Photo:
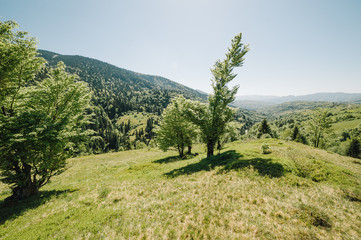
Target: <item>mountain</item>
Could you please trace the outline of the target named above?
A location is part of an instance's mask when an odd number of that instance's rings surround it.
[[[43,50],[39,50],[40,55],[48,62],[50,66],[55,66],[57,62],[62,61],[66,64],[68,72],[77,74],[81,80],[87,82],[94,92],[94,104],[100,104],[111,118],[122,115],[125,112],[133,110],[149,112],[160,114],[163,108],[167,106],[171,98],[178,94],[182,94],[187,98],[202,100],[206,100],[206,95],[200,92],[170,80],[159,76],[155,76],[138,73],[124,69],[115,66],[98,60],[76,55],[75,56],[65,55]]]
[[[79,154],[84,152],[95,153],[133,149],[145,144],[149,144],[154,135],[152,130],[157,121],[157,117],[169,103],[172,98],[180,94],[190,99],[205,101],[208,96],[198,91],[185,86],[160,76],[155,76],[138,73],[124,69],[115,66],[98,60],[76,55],[76,56],[63,55],[45,50],[39,50],[40,55],[47,61],[49,66],[55,66],[59,61],[63,61],[67,65],[66,70],[70,73],[74,73],[78,75],[80,80],[88,83],[93,92],[92,104],[94,107],[88,111],[92,116],[91,123],[86,128],[94,132],[90,139],[90,143],[85,146],[78,146]],[[131,114],[132,111],[133,117],[137,119],[136,123],[129,121],[125,122],[121,120],[124,115]],[[147,123],[144,129],[140,123]],[[136,137],[132,136],[136,133]]]
[[[296,96],[292,95],[280,97],[276,96],[267,96],[255,95],[237,96],[236,99],[232,104],[237,107],[249,109],[254,110],[263,108],[268,106],[285,103],[287,102],[300,101],[335,102],[345,102],[356,103],[361,102],[361,93],[350,93],[336,92],[334,93],[318,93],[306,95],[302,95]]]

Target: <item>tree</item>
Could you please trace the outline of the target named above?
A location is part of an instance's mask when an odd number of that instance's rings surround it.
[[[154,123],[154,118],[152,117],[148,118],[147,121],[145,131],[145,138],[148,139],[148,143],[154,136],[154,131],[153,133]]]
[[[228,122],[230,122],[234,114],[233,110],[227,105],[234,101],[235,95],[239,87],[238,85],[229,90],[227,84],[237,76],[233,71],[235,67],[243,66],[244,56],[249,50],[248,45],[241,44],[242,34],[240,33],[234,37],[231,43],[231,47],[226,55],[226,57],[223,61],[218,60],[211,70],[213,77],[211,81],[212,83],[213,93],[208,98],[208,104],[203,104],[199,102],[192,102],[188,101],[188,106],[186,110],[186,114],[189,119],[201,129],[203,139],[207,145],[207,157],[213,156],[215,145],[220,137],[226,132],[226,126]]]
[[[295,125],[292,132],[291,140],[294,141],[295,141],[300,134],[299,129],[300,128],[296,125]]]
[[[351,142],[349,148],[347,150],[347,156],[353,157],[354,158],[358,158],[360,157],[361,149],[360,141],[358,139],[354,138]]]
[[[39,72],[40,68],[44,65],[45,60],[37,56],[36,43],[35,39],[27,36],[27,32],[21,31],[15,31],[13,30],[19,26],[15,21],[7,21],[3,22],[0,22],[0,102],[1,110],[3,115],[13,115],[15,105],[21,89],[34,78],[35,74]]]
[[[306,137],[302,134],[301,133],[299,128],[298,125],[295,125],[292,131],[291,140],[297,142],[299,142],[305,144],[307,143],[307,141]]]
[[[328,130],[331,126],[330,121],[328,117],[328,113],[327,111],[323,111],[317,110],[313,115],[309,122],[309,128],[311,136],[311,141],[313,142],[313,146],[316,147],[320,147],[321,141],[325,136],[325,135],[328,131]]]
[[[272,136],[271,130],[266,119],[263,119],[260,125],[259,124],[258,132],[258,136],[256,137],[260,138],[263,134],[268,134]]]
[[[184,149],[187,145],[190,153],[191,147],[194,141],[197,137],[197,129],[195,125],[187,120],[184,115],[185,109],[184,110],[186,100],[183,96],[179,96],[172,99],[171,102],[163,112],[162,116],[162,120],[160,121],[160,125],[156,130],[156,140],[160,149],[164,151],[168,150],[171,147],[176,147],[179,153],[180,158],[184,156]]]
[[[75,147],[75,143],[85,138],[89,133],[83,130],[82,125],[88,122],[84,111],[89,106],[91,92],[84,82],[77,81],[77,76],[66,73],[64,63],[59,63],[56,69],[49,69],[45,79],[36,80],[35,75],[41,71],[44,60],[38,57],[36,51],[36,43],[34,39],[26,37],[26,33],[20,32],[14,32],[13,28],[17,25],[13,22],[1,23],[1,41],[0,50],[1,62],[8,62],[15,65],[11,68],[1,65],[2,96],[0,103],[2,107],[2,114],[0,114],[0,171],[1,181],[11,186],[13,194],[10,199],[16,200],[28,197],[37,193],[39,189],[49,181],[51,177],[62,172],[66,164],[65,159],[71,155]],[[6,56],[7,51],[12,53]]]

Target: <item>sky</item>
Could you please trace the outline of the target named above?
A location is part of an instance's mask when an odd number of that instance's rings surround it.
[[[250,50],[246,55],[243,66],[234,70],[238,75],[229,86],[240,85],[237,95],[274,95],[278,96],[310,94],[320,92],[336,92],[361,93],[361,0],[168,0],[30,0],[0,0],[0,21],[15,20],[20,26],[20,30],[26,31],[38,39],[38,48],[66,55],[79,55],[97,59],[126,69],[141,73],[162,76],[195,89],[211,93],[211,68],[218,59],[223,59],[233,37],[242,31],[242,43],[249,44]]]

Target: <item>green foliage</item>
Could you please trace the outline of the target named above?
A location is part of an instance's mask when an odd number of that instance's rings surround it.
[[[199,102],[188,103],[186,114],[190,120],[200,128],[202,133],[203,138],[207,145],[207,156],[209,157],[213,155],[215,145],[220,138],[226,131],[227,124],[232,119],[234,112],[228,105],[234,101],[239,86],[236,86],[231,89],[228,88],[227,84],[234,79],[237,75],[233,73],[234,68],[243,66],[244,56],[249,50],[248,45],[241,44],[242,34],[240,33],[234,37],[231,43],[231,47],[226,55],[226,57],[223,61],[218,60],[211,70],[213,76],[212,83],[213,92],[208,99],[208,104],[203,104]]]
[[[54,69],[48,69],[45,79],[35,80],[35,75],[40,73],[44,60],[37,57],[35,39],[27,38],[25,33],[12,31],[12,28],[17,24],[4,22],[0,26],[8,31],[1,31],[1,53],[8,51],[14,54],[19,51],[19,56],[9,54],[9,60],[6,55],[1,55],[5,62],[17,63],[9,69],[2,68],[3,86],[4,94],[0,103],[3,111],[0,115],[0,159],[1,181],[10,185],[13,191],[13,199],[25,198],[37,193],[38,189],[47,183],[51,177],[62,172],[65,166],[65,160],[77,147],[76,143],[88,135],[81,127],[89,121],[84,113],[89,104],[91,93],[84,82],[77,82],[77,76],[65,73],[65,66],[62,62]],[[13,47],[14,52],[10,51]]]
[[[323,140],[327,131],[331,126],[331,124],[330,120],[328,116],[328,112],[326,111],[321,111],[319,110],[314,113],[312,117],[309,121],[309,128],[311,140],[313,144],[314,147],[320,147],[324,144]]]
[[[256,137],[260,138],[260,137],[265,134],[269,134],[272,138],[272,134],[271,129],[266,119],[263,119],[259,126],[258,131],[258,136]]]
[[[19,25],[13,21],[6,21],[4,22],[0,22],[0,94],[0,104],[3,115],[12,115],[17,101],[21,93],[22,88],[32,80],[41,67],[45,62],[43,59],[37,56],[35,39],[27,36],[27,32],[19,31],[14,31]]]
[[[358,139],[354,138],[351,142],[349,148],[347,150],[347,154],[346,152],[347,156],[348,156],[356,158],[360,158],[361,148],[360,141]]]
[[[268,144],[263,144],[261,147],[263,155],[264,154],[270,154],[271,152],[271,150]]]
[[[306,137],[302,134],[301,133],[299,129],[298,125],[295,125],[292,132],[291,139],[292,141],[299,142],[305,144],[307,143],[307,141]]]
[[[191,147],[194,142],[197,138],[197,129],[195,125],[186,119],[184,115],[186,104],[186,100],[183,96],[179,96],[176,98],[172,99],[171,103],[167,107],[163,112],[161,121],[160,125],[156,131],[157,135],[156,141],[157,141],[159,148],[165,151],[172,147],[176,147],[179,153],[180,158],[184,156],[184,149],[186,146]]]

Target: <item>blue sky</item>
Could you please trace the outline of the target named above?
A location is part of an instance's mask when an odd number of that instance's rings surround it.
[[[243,32],[243,43],[250,43],[250,51],[245,57],[244,67],[237,69],[238,76],[233,83],[241,85],[237,95],[299,95],[320,92],[338,92],[361,93],[361,0],[252,0],[247,1],[239,0],[107,0],[100,1],[90,0],[58,0],[0,0],[0,21],[16,20],[23,29],[39,40],[39,48],[64,54],[85,56],[98,59],[126,69],[142,73],[163,76],[190,87],[210,93],[210,69],[217,59],[223,58],[230,44],[230,40],[239,32]]]

